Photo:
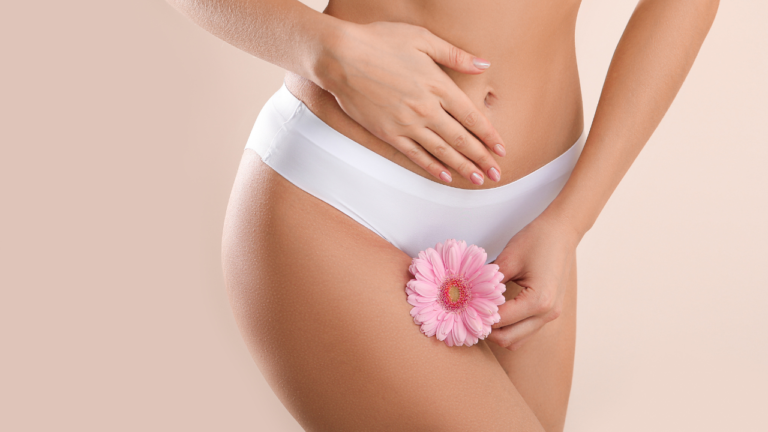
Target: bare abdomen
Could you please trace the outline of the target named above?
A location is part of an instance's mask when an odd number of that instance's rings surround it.
[[[500,134],[506,146],[507,154],[504,158],[489,152],[500,164],[502,175],[500,182],[487,181],[479,187],[454,172],[451,186],[466,189],[492,188],[515,181],[547,163],[565,151],[578,139],[584,127],[582,101],[575,53],[574,34],[579,2],[508,2],[500,6],[498,2],[483,1],[399,2],[332,0],[323,12],[351,22],[396,21],[425,27],[438,36],[470,53],[489,60],[492,66],[481,75],[466,75],[442,67],[449,76],[491,122]],[[394,148],[377,138],[344,113],[332,95],[305,78],[288,71],[285,85],[320,118],[336,130],[402,167],[433,181],[437,180]]]

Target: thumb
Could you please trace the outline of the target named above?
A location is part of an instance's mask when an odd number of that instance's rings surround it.
[[[491,65],[489,61],[475,56],[451,44],[428,31],[426,33],[428,49],[424,50],[434,61],[456,71],[464,73],[475,74],[481,73]]]

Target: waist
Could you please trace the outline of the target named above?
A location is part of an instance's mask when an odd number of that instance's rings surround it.
[[[288,90],[286,85],[282,85],[263,107],[256,120],[246,146],[259,154],[264,162],[289,179],[305,179],[311,183],[317,181],[338,182],[333,189],[360,189],[364,180],[369,182],[369,193],[381,187],[397,190],[401,193],[453,207],[474,207],[507,201],[513,197],[565,179],[576,164],[586,139],[586,132],[582,133],[557,156],[526,175],[506,184],[481,190],[468,190],[447,185],[435,181],[430,177],[421,176],[392,162],[332,128],[316,115],[299,99]]]
[[[490,108],[483,103],[489,88],[482,83],[462,88],[479,109],[489,120],[499,133],[506,146],[506,154],[503,158],[489,150],[490,155],[497,160],[501,169],[501,177],[499,183],[488,180],[479,186],[451,171],[453,179],[450,186],[463,189],[489,189],[513,182],[529,174],[562,154],[574,144],[584,131],[583,111],[578,76],[574,71],[575,77],[561,79],[561,85],[543,82],[539,85],[532,85],[524,92],[518,92],[499,86],[493,87],[492,94],[498,98]],[[288,71],[285,78],[285,87],[314,114],[330,127],[364,147],[400,166],[422,177],[436,181],[430,174],[392,146],[378,138],[346,114],[337,103],[335,97],[312,82]]]
[[[467,189],[483,189],[497,187],[519,179],[561,154],[578,139],[584,127],[582,103],[575,48],[575,26],[580,0],[562,0],[555,2],[472,2],[395,0],[386,2],[370,0],[331,0],[323,13],[351,22],[364,23],[376,21],[404,22],[426,28],[439,37],[475,55],[490,60],[492,67],[478,75],[463,74],[441,66],[444,71],[496,128],[506,146],[506,156],[500,157],[489,151],[501,167],[501,179],[496,183],[487,178],[483,185],[478,186],[452,171],[452,187]],[[396,149],[372,134],[344,112],[332,95],[307,79],[288,72],[285,79],[286,87],[314,113],[332,128],[392,162],[420,176],[438,181]]]
[[[458,238],[485,248],[490,259],[495,259],[511,237],[541,213],[559,193],[566,182],[580,155],[585,139],[585,133],[561,155],[524,177],[508,184],[481,190],[467,190],[450,186],[424,178],[376,154],[330,127],[314,114],[283,85],[264,105],[256,120],[246,146],[257,153],[265,164],[293,185],[334,207],[373,231],[411,256],[447,238]]]

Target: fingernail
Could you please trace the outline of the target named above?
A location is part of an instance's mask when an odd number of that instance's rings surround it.
[[[488,171],[488,174],[491,179],[495,181],[499,181],[500,177],[500,175],[498,171],[497,171],[495,167],[491,167]]]
[[[474,66],[480,69],[486,69],[490,66],[490,62],[484,59],[478,57],[474,57],[473,62]]]
[[[476,184],[478,185],[482,185],[483,183],[483,177],[476,173],[473,173],[471,176],[471,181]]]
[[[504,147],[499,144],[496,144],[494,147],[496,153],[500,156],[505,156],[506,154]]]
[[[448,172],[442,171],[439,176],[443,181],[447,182],[451,182],[452,180],[452,178]]]

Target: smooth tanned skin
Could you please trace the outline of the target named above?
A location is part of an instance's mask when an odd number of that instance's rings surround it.
[[[496,261],[505,275],[517,268],[516,280],[530,286],[507,282],[507,301],[499,310],[503,322],[486,340],[472,347],[448,347],[434,338],[425,338],[411,319],[404,290],[411,258],[333,207],[297,188],[263,163],[254,151],[245,150],[229,203],[223,237],[224,272],[235,317],[251,353],[276,394],[306,431],[382,430],[413,431],[562,431],[572,379],[575,338],[576,296],[575,246],[590,227],[669,107],[686,76],[713,21],[719,4],[717,0],[640,0],[613,57],[584,151],[564,189],[542,214],[513,239],[526,248],[506,248]],[[286,69],[287,88],[330,126],[387,159],[431,180],[436,179],[388,144],[375,137],[341,110],[336,99],[317,84],[335,78],[322,75],[334,42],[342,34],[340,22],[399,21],[423,27],[453,45],[492,62],[482,74],[463,74],[440,66],[492,124],[506,145],[506,157],[491,154],[501,169],[501,181],[476,185],[454,173],[451,187],[478,189],[500,186],[516,180],[555,158],[573,144],[583,130],[582,104],[575,56],[574,31],[579,2],[360,0],[331,1],[323,15],[293,0],[168,0],[203,28],[245,51]]]
[[[576,60],[574,33],[580,1],[532,2],[511,1],[505,2],[485,0],[412,1],[406,0],[382,1],[331,0],[324,13],[347,21],[363,24],[378,21],[403,22],[423,27],[450,43],[474,55],[490,61],[491,66],[481,74],[474,75],[462,73],[440,66],[491,122],[503,139],[506,149],[505,157],[490,153],[501,167],[500,182],[486,181],[480,186],[450,170],[453,179],[449,186],[465,189],[482,189],[495,187],[512,182],[542,166],[568,149],[576,140],[584,129],[582,101]],[[377,138],[345,114],[333,96],[311,81],[289,71],[286,75],[286,86],[316,114],[332,127],[384,157],[430,180],[439,181],[387,143]]]
[[[286,407],[306,431],[547,431],[562,430],[571,376],[575,314],[575,290],[569,291],[566,309],[560,319],[537,334],[537,339],[515,353],[483,341],[471,347],[447,347],[444,343],[422,335],[410,316],[403,286],[412,277],[407,271],[411,258],[343,213],[294,186],[261,161],[255,151],[245,151],[228,206],[223,241],[224,270],[231,303],[241,332],[261,372]],[[509,378],[519,378],[520,392]],[[507,295],[514,293],[515,285],[510,282]],[[502,365],[494,354],[501,354]]]
[[[583,109],[576,61],[574,35],[579,1],[538,2],[447,1],[433,2],[332,0],[323,13],[360,24],[377,21],[404,22],[424,27],[454,45],[491,62],[491,67],[479,75],[463,74],[444,67],[445,71],[493,124],[506,144],[507,155],[503,157],[493,155],[500,165],[502,176],[499,182],[486,181],[479,187],[451,170],[453,180],[450,186],[466,189],[483,189],[510,183],[542,166],[569,148],[583,131]],[[547,432],[563,430],[571,386],[575,348],[575,303],[576,285],[574,264],[573,274],[568,281],[568,302],[562,315],[539,332],[520,350],[512,352],[491,342],[481,344],[488,346],[513,384],[511,391],[521,394]],[[435,181],[427,172],[387,143],[380,140],[345,114],[332,95],[309,80],[289,71],[286,75],[286,86],[321,119],[340,132],[387,159],[428,179]],[[506,295],[510,298],[522,288],[510,281]],[[517,422],[513,421],[505,426],[515,431]],[[474,423],[481,430],[508,430],[482,428],[479,423]],[[411,331],[417,331],[411,320]],[[402,315],[407,322],[411,317]]]

